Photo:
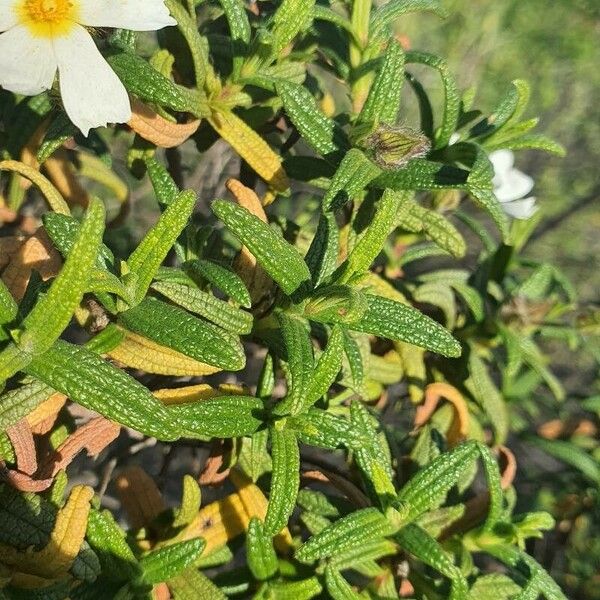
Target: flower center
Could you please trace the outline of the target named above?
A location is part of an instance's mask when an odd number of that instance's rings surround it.
[[[64,35],[69,32],[76,22],[78,0],[22,0],[18,7],[18,12],[20,17],[20,21],[28,26],[32,34],[36,36],[47,37],[54,37]]]

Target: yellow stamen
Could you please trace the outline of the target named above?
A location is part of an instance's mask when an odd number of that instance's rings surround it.
[[[72,28],[76,24],[78,12],[78,0],[22,0],[17,6],[20,22],[26,25],[34,36],[39,37],[56,37],[66,35]]]

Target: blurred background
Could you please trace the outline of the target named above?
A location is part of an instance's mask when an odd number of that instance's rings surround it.
[[[526,117],[540,116],[539,131],[550,136],[566,147],[567,156],[563,159],[534,151],[516,152],[516,167],[535,178],[534,194],[539,201],[538,227],[524,251],[527,257],[552,262],[566,273],[577,290],[582,309],[593,310],[600,302],[600,0],[446,0],[444,4],[450,15],[445,21],[425,12],[404,17],[397,30],[413,48],[436,53],[447,58],[462,90],[474,85],[477,91],[475,106],[487,113],[492,110],[513,79],[524,78],[531,84],[532,96]],[[573,448],[566,448],[564,458],[572,464],[548,462],[547,457],[532,455],[515,440],[510,442],[519,457],[524,449],[528,458],[520,463],[521,477],[517,482],[520,509],[548,509],[557,519],[556,530],[532,550],[564,588],[570,598],[600,599],[600,508],[598,484],[584,471],[598,469],[598,433],[595,425],[582,418],[582,406],[595,408],[598,417],[598,353],[588,350],[575,353],[566,345],[550,343],[547,348],[552,358],[551,368],[568,389],[567,401],[549,408],[559,425],[578,423],[568,438],[577,446],[597,450],[590,455],[596,464],[582,464]],[[435,75],[424,71],[418,77],[427,80],[426,88],[442,87]]]

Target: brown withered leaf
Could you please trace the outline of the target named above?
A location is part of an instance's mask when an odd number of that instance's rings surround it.
[[[66,151],[61,149],[56,152],[46,160],[43,166],[48,177],[70,206],[78,205],[86,209],[90,201],[90,196],[78,179],[76,175],[71,162]]]
[[[137,529],[146,526],[167,508],[166,504],[159,490],[154,481],[141,467],[133,465],[122,471],[116,479],[117,494],[132,526]]]
[[[168,148],[174,147],[183,143],[196,132],[200,124],[200,120],[196,120],[181,124],[175,123],[168,121],[142,102],[136,99],[132,99],[132,116],[128,124],[131,129],[141,137],[159,147]]]
[[[454,411],[454,417],[447,435],[447,439],[451,447],[455,445],[466,438],[469,432],[470,419],[467,405],[465,400],[458,390],[449,384],[442,382],[438,382],[428,385],[425,389],[425,398],[423,404],[417,407],[415,415],[414,424],[415,428],[420,427],[427,423],[435,411],[442,397],[447,400],[452,404]]]
[[[38,466],[35,445],[32,433],[26,418],[22,420],[7,428],[6,431],[15,452],[17,469],[23,474],[31,476],[37,471]]]
[[[61,257],[43,229],[39,228],[35,234],[23,242],[2,274],[2,279],[15,299],[20,302],[26,289],[33,270],[37,271],[44,281],[55,276],[60,270],[62,263]]]
[[[3,269],[12,259],[18,252],[23,243],[24,239],[22,237],[12,236],[0,237],[0,269]]]

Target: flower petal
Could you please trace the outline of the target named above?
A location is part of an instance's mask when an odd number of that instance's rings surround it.
[[[534,196],[502,204],[503,211],[508,215],[518,219],[528,219],[537,211],[537,207],[535,206],[536,200]]]
[[[18,0],[0,0],[0,32],[6,31],[19,23]]]
[[[79,22],[87,26],[123,28],[138,31],[152,31],[177,24],[171,16],[163,0],[80,0],[81,4]]]
[[[50,39],[33,37],[25,26],[15,26],[0,35],[0,86],[12,92],[25,95],[36,95],[51,87],[56,73],[57,65]]]
[[[72,122],[87,136],[90,129],[112,123],[126,123],[131,117],[131,107],[126,89],[100,53],[90,35],[83,27],[76,25],[68,35],[53,40],[59,71],[61,96],[67,113]]]
[[[501,183],[494,191],[497,197],[500,202],[508,202],[522,198],[532,191],[535,181],[531,177],[516,169],[511,169],[504,177]]]
[[[508,173],[513,166],[514,162],[514,155],[512,151],[508,150],[498,150],[490,153],[489,158],[493,166],[495,175],[494,180],[494,185],[499,186],[505,174]]]

